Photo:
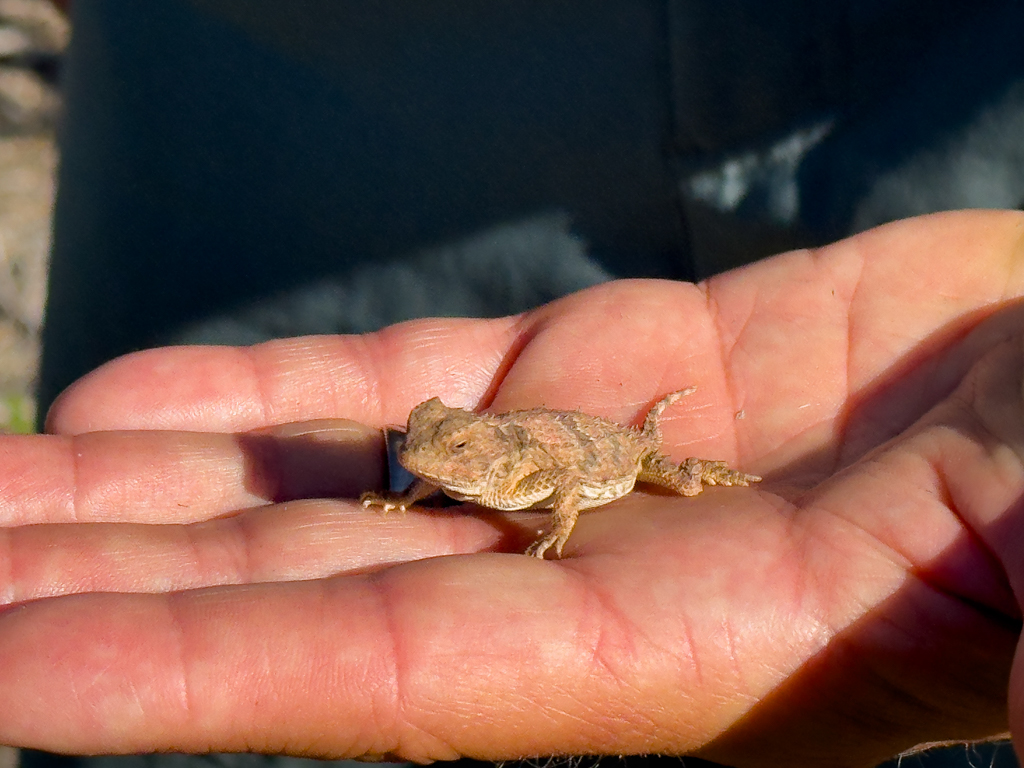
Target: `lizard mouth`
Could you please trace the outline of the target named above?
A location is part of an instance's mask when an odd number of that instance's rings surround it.
[[[417,466],[417,462],[409,457],[399,455],[399,462],[407,471],[419,477],[440,487],[446,491],[450,491],[456,494],[462,494],[470,496],[478,496],[481,491],[479,484],[465,484],[442,478],[436,473]]]

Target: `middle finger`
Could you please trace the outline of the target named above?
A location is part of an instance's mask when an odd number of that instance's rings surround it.
[[[0,606],[80,592],[164,592],[220,585],[306,580],[368,571],[396,563],[444,555],[500,549],[521,550],[530,534],[524,528],[496,513],[470,514],[438,510],[387,515],[363,509],[351,501],[309,500],[257,507],[228,517],[188,524],[91,523],[34,525],[0,529]]]
[[[381,432],[353,421],[336,419],[280,425],[242,434],[227,434],[163,431],[91,432],[70,437],[48,435],[0,436],[0,527],[46,523],[121,522],[144,523],[190,523],[216,518],[242,509],[293,499],[323,497],[356,498],[362,490],[380,486],[385,467]]]

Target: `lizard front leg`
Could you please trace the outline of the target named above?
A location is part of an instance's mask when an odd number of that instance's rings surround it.
[[[557,557],[561,557],[563,547],[575,527],[580,511],[580,497],[578,485],[563,486],[555,491],[552,509],[552,523],[550,532],[527,549],[526,554],[543,560],[547,550],[553,547]]]
[[[404,512],[412,505],[439,490],[439,487],[418,477],[407,490],[400,493],[388,492],[384,493],[366,492],[360,496],[360,503],[364,508],[375,507],[380,507],[384,513],[394,510]]]

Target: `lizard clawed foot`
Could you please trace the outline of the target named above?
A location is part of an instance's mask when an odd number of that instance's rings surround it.
[[[638,480],[667,487],[684,496],[691,497],[700,494],[706,486],[748,486],[753,483],[760,482],[762,478],[756,475],[744,473],[731,468],[723,461],[706,460],[692,457],[676,465],[662,455],[658,455],[645,462]]]
[[[360,496],[359,503],[364,508],[379,507],[384,514],[394,511],[398,511],[404,514],[407,510],[409,505],[405,499],[397,495],[393,496],[371,492],[365,492]]]
[[[561,559],[563,548],[572,531],[573,526],[561,526],[556,525],[552,531],[542,538],[530,545],[525,552],[526,555],[540,559],[545,559],[545,554],[549,549],[553,549],[555,554],[556,558]]]
[[[714,461],[698,460],[702,464],[700,476],[703,484],[710,486],[748,486],[752,483],[757,483],[763,479],[759,476],[745,473],[731,468],[723,461]]]
[[[404,513],[415,504],[429,496],[437,490],[436,486],[418,478],[405,492],[365,492],[360,497],[360,503],[363,508],[378,507],[385,513],[396,510]]]
[[[545,552],[554,546],[556,556],[561,558],[561,544],[557,543],[557,538],[553,533],[535,542],[527,548],[524,554],[543,560],[545,557]]]

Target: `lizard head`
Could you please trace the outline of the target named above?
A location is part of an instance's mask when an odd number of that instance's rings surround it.
[[[471,498],[480,495],[487,486],[488,478],[495,464],[509,456],[514,438],[491,417],[456,408],[448,408],[436,397],[415,407],[410,414],[405,442],[399,451],[399,461],[410,472],[456,494]]]

